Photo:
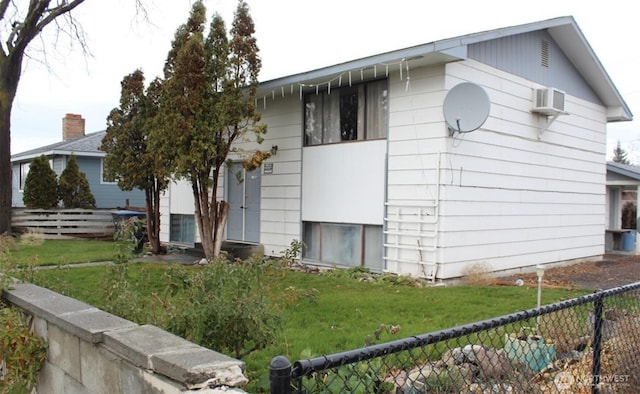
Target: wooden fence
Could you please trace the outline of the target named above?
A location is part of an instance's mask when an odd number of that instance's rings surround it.
[[[97,238],[112,238],[114,231],[114,224],[111,210],[71,209],[53,209],[49,210],[37,209],[14,209],[12,212],[12,231],[16,233],[33,232],[43,234],[45,239]]]

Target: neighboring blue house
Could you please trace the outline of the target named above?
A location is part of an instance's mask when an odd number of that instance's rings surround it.
[[[91,191],[95,198],[97,208],[119,208],[127,206],[144,207],[145,203],[144,192],[139,190],[128,191],[121,191],[116,182],[108,182],[103,179],[103,159],[106,153],[99,150],[105,131],[86,134],[84,128],[85,121],[80,115],[68,114],[63,119],[62,135],[63,141],[39,148],[16,154],[11,157],[13,177],[12,181],[13,195],[12,207],[24,207],[23,198],[23,189],[31,160],[42,155],[48,157],[51,165],[58,177],[66,167],[68,159],[73,153],[76,157],[80,169],[86,176],[89,182]]]

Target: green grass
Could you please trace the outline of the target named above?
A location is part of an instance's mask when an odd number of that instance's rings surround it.
[[[529,287],[502,287],[458,286],[417,288],[381,281],[371,283],[354,280],[347,272],[328,274],[309,274],[283,270],[264,278],[272,294],[290,302],[282,314],[282,326],[276,343],[245,358],[249,381],[248,392],[266,392],[268,385],[268,365],[274,356],[283,355],[291,361],[355,349],[365,345],[365,339],[383,324],[401,326],[396,335],[386,334],[377,342],[392,340],[430,332],[535,307],[537,290]],[[34,271],[27,279],[105,310],[103,284],[107,268],[103,266],[74,267]],[[36,258],[39,265],[110,260],[113,253],[113,243],[97,241],[47,241],[41,246],[18,245],[18,250],[12,252],[13,257],[20,260]],[[170,264],[141,263],[132,265],[129,271],[132,287],[142,294],[162,293],[167,281],[166,274]],[[542,295],[543,304],[582,295],[586,292],[546,288]],[[200,269],[196,266],[187,269]]]
[[[296,289],[298,296],[291,299],[292,303],[284,310],[282,317],[283,326],[276,343],[263,350],[252,353],[243,360],[247,363],[247,375],[251,381],[249,392],[263,392],[268,386],[268,365],[272,358],[278,355],[285,355],[291,361],[354,349],[364,346],[366,337],[372,334],[381,324],[401,326],[400,331],[396,335],[386,334],[380,339],[386,341],[434,331],[535,307],[537,293],[535,288],[523,287],[485,287],[461,286],[416,288],[384,282],[367,283],[357,281],[345,275],[321,275],[284,271],[266,278],[273,293],[284,294],[287,290]],[[100,290],[106,267],[99,266],[40,271],[36,273],[35,282],[49,283],[59,291],[100,308],[106,308]],[[164,274],[169,266],[164,264],[134,264],[130,270],[133,285],[142,293],[162,292],[166,281]],[[543,291],[543,302],[548,303],[581,295],[585,292],[552,289]]]
[[[43,240],[42,244],[17,243],[17,249],[11,252],[12,258],[19,264],[24,264],[33,263],[43,266],[47,265],[70,264],[112,260],[114,252],[114,243],[109,241],[91,240]]]

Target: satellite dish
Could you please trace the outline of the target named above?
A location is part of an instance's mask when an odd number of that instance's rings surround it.
[[[488,117],[490,108],[490,103],[488,95],[483,88],[476,84],[468,82],[464,82],[453,87],[446,95],[443,105],[443,111],[445,120],[450,130],[462,133],[471,132],[481,127]]]

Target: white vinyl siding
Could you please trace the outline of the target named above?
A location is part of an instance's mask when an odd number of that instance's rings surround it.
[[[538,138],[539,130],[547,126],[547,117],[530,113],[532,92],[538,85],[474,61],[465,61],[412,73],[411,90],[405,91],[404,84],[393,85],[390,116],[388,194],[390,202],[408,200],[426,206],[439,194],[439,218],[433,229],[439,248],[435,255],[424,258],[440,262],[438,277],[445,278],[460,276],[473,263],[489,264],[496,271],[552,262],[597,256],[604,251],[605,196],[604,192],[606,131],[605,108],[567,95],[567,109],[572,115],[558,117]],[[490,117],[481,129],[471,133],[449,137],[445,125],[429,123],[428,119],[443,120],[441,104],[447,91],[465,80],[480,84],[487,92],[491,101]],[[421,274],[416,264],[400,263],[391,269],[406,273]],[[407,113],[408,105],[399,105],[399,100],[414,106],[412,113]],[[408,118],[425,120],[411,123]],[[445,91],[437,88],[436,83],[441,83]],[[435,185],[440,178],[440,191]],[[438,73],[447,73],[438,80]],[[415,258],[407,252],[404,257]],[[442,91],[440,95],[428,93]]]
[[[262,114],[261,122],[267,124],[268,128],[263,144],[247,143],[239,143],[235,145],[240,149],[249,151],[253,149],[258,149],[268,151],[274,146],[278,147],[276,154],[264,162],[272,166],[272,173],[265,173],[263,163],[261,180],[260,223],[260,242],[264,247],[265,254],[276,256],[289,247],[293,239],[301,240],[301,218],[300,214],[301,194],[301,172],[303,117],[302,110],[302,103],[298,95],[293,95],[282,98],[270,99],[265,102],[258,102],[258,108]]]

